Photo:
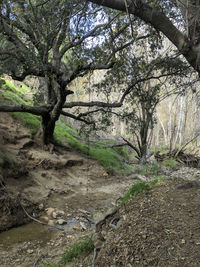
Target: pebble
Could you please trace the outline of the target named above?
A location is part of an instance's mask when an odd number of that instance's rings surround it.
[[[81,231],[83,229],[81,225],[76,225],[72,228],[75,230],[77,230]]]
[[[40,220],[43,222],[48,223],[49,219],[47,216],[43,216],[39,218],[41,219]]]
[[[87,229],[86,225],[82,222],[80,222],[80,224],[82,228],[82,229],[86,230]]]
[[[44,206],[44,204],[42,203],[38,206],[39,210],[43,210]]]
[[[62,225],[68,223],[63,219],[58,219],[56,222],[57,224]]]
[[[30,254],[32,254],[34,251],[30,249],[29,249],[26,251]]]
[[[64,216],[65,214],[66,213],[62,210],[57,210],[56,214],[57,212],[57,216]]]
[[[51,216],[55,219],[57,218],[57,212],[53,211],[55,212],[52,212]]]

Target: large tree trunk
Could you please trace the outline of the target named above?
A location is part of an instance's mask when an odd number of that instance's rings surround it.
[[[44,145],[48,145],[52,143],[55,143],[54,137],[54,133],[56,122],[59,118],[62,111],[63,106],[66,100],[66,96],[73,93],[72,91],[68,90],[65,89],[65,85],[61,83],[58,83],[57,77],[54,75],[49,74],[46,78],[46,104],[53,106],[53,107],[50,112],[46,113],[47,114],[42,115],[41,129],[40,130],[42,137],[42,141]]]
[[[52,119],[51,120],[51,115],[49,113],[44,116],[42,116],[41,129],[40,129],[42,137],[42,141],[44,145],[50,145],[48,144],[53,143],[54,139],[53,135],[54,133],[56,121]]]

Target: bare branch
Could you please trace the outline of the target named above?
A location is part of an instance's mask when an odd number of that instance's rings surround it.
[[[96,123],[92,121],[88,121],[79,117],[80,116],[76,116],[70,113],[63,111],[61,111],[61,114],[67,117],[80,121],[86,123],[88,125],[94,124]]]
[[[123,105],[120,103],[109,103],[97,101],[93,101],[89,102],[77,102],[65,103],[63,107],[64,108],[70,108],[79,106],[82,107],[92,107],[96,106],[99,107],[109,107],[111,108],[120,107]]]
[[[0,105],[0,112],[23,112],[30,113],[36,115],[43,115],[49,112],[51,108],[47,106],[39,106],[35,107],[23,105],[15,106],[17,105]]]
[[[127,145],[131,147],[137,154],[140,159],[141,154],[138,148],[131,144],[128,140],[121,136],[121,137]]]
[[[103,29],[101,30],[108,28],[108,27],[111,23],[113,21],[120,15],[118,14],[107,23],[100,24],[95,27],[89,32],[82,37],[80,38],[75,37],[72,41],[63,47],[60,52],[60,57],[62,58],[63,56],[66,52],[67,51],[73,47],[80,45],[83,41],[90,37],[94,37],[98,35],[99,35],[99,31],[97,30]]]

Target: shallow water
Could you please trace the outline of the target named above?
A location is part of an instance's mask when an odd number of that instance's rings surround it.
[[[56,225],[56,227],[53,227],[33,222],[17,227],[11,229],[0,233],[0,247],[5,247],[9,246],[13,244],[21,243],[22,242],[37,241],[45,244],[47,242],[52,239],[53,236],[56,235],[59,230],[72,231],[74,226],[79,224],[79,222],[74,218],[72,218],[66,222],[68,223],[64,225]]]
[[[44,243],[49,241],[52,237],[53,236],[55,231],[53,231],[46,226],[33,222],[31,222],[31,223],[10,229],[10,230],[0,233],[0,246],[8,246],[12,244],[24,242],[33,241],[38,240],[36,241],[44,242]]]
[[[57,225],[52,227],[34,222],[31,222],[27,224],[18,227],[12,228],[8,230],[1,233],[0,234],[0,247],[9,247],[10,245],[19,244],[17,243],[36,241],[42,243],[40,244],[45,244],[53,238],[58,232],[63,230],[66,232],[72,233],[73,231],[73,227],[80,224],[78,220],[73,217],[67,220],[67,224],[61,225]],[[104,208],[104,209],[94,212],[92,218],[93,221],[96,221],[103,217],[103,213],[104,215],[108,209],[109,208]]]

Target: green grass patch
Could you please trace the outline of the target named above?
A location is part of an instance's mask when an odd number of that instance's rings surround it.
[[[44,266],[52,267],[69,266],[65,264],[68,264],[83,256],[86,256],[93,252],[94,247],[92,239],[92,236],[90,236],[79,242],[74,243],[61,257],[61,258],[58,263],[49,263]]]
[[[11,91],[7,90],[3,91],[2,92],[2,96],[7,100],[16,105],[27,105],[29,104],[25,101],[19,96],[15,93]]]
[[[129,173],[131,169],[126,163],[124,163],[120,156],[117,152],[110,148],[94,148],[91,146],[89,150],[89,156],[93,159],[97,160],[106,170],[109,174],[116,174],[127,175],[128,171]]]
[[[20,88],[16,87],[12,82],[6,79],[2,78],[0,78],[0,85],[3,90],[7,91],[11,91],[16,94],[20,97],[24,97],[28,100],[30,101],[32,100],[31,93],[31,89],[23,83],[22,82]],[[27,97],[28,96],[30,97]]]
[[[104,144],[108,144],[108,141],[102,142],[104,141],[98,142],[97,142],[89,146],[85,143],[81,141],[76,137],[78,133],[71,126],[70,128],[68,124],[60,122],[57,123],[55,130],[54,136],[59,142],[64,143],[67,141],[68,144],[72,147],[80,152],[85,154],[91,158],[97,160],[105,169],[109,174],[114,174],[127,175],[131,170],[132,172],[132,168],[125,163],[124,160],[128,158],[128,154],[125,150],[125,148],[116,149],[116,150],[112,148],[106,148]]]
[[[157,177],[151,181],[147,183],[148,182],[138,182],[132,185],[129,189],[125,194],[120,203],[120,205],[122,205],[128,200],[137,195],[152,189],[152,186],[158,183],[163,182],[164,178],[165,177],[160,176],[158,177]]]
[[[163,160],[162,165],[171,169],[175,169],[177,167],[178,163],[174,158],[167,158]]]
[[[36,134],[38,132],[40,125],[40,121],[39,116],[33,115],[29,113],[16,112],[12,112],[11,114],[13,118],[17,119],[21,121],[23,125],[29,129],[31,134]]]
[[[15,87],[12,82],[2,78],[1,80],[0,78],[0,86],[1,86],[0,90],[2,95],[4,99],[16,105],[30,105],[30,102],[23,99],[24,98],[26,93],[30,93],[30,89],[24,84],[22,82],[22,85],[20,89]],[[12,117],[21,121],[23,125],[29,129],[30,129],[30,133],[35,134],[36,134],[40,126],[40,122],[39,117],[29,113],[17,112],[11,112]]]
[[[91,236],[81,241],[76,243],[72,245],[72,246],[67,252],[63,254],[60,262],[63,264],[70,262],[71,262],[75,259],[81,256],[89,254],[93,251],[94,247],[92,239],[92,237]]]

